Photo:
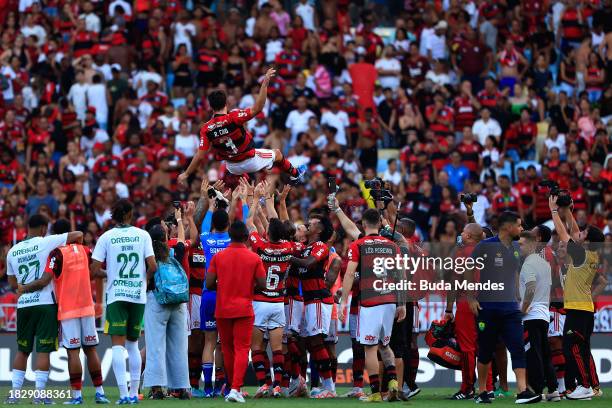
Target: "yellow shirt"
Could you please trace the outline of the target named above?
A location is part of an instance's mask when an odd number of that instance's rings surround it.
[[[576,267],[571,263],[565,278],[564,289],[564,308],[568,309],[594,312],[594,306],[591,293],[592,284],[599,267],[599,257],[597,253],[593,251],[585,250],[585,260],[582,265]]]

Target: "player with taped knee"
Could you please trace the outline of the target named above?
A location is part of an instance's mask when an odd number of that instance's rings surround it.
[[[208,101],[213,112],[213,117],[200,128],[200,147],[187,169],[178,178],[179,183],[184,184],[190,175],[198,169],[199,164],[205,160],[209,150],[214,151],[216,160],[225,161],[229,172],[234,175],[248,174],[277,167],[290,176],[291,183],[297,183],[301,180],[305,169],[297,169],[285,158],[280,150],[256,149],[250,132],[245,127],[246,123],[260,113],[263,109],[266,101],[269,82],[276,72],[274,69],[269,69],[264,76],[258,96],[251,108],[234,110],[228,113],[227,96],[224,91],[218,90],[211,92],[208,96]]]
[[[146,299],[146,287],[147,275],[151,276],[157,269],[150,235],[146,231],[132,226],[133,206],[129,201],[122,199],[113,206],[112,217],[118,226],[106,232],[99,238],[92,255],[93,262],[91,268],[92,277],[107,277],[106,297],[107,301],[105,332],[111,336],[112,344],[112,364],[120,394],[117,404],[131,404],[138,403],[138,392],[141,370],[141,356],[138,344]],[[127,352],[129,363],[130,386],[128,395],[127,372],[125,358]],[[101,271],[102,263],[106,263],[106,272]],[[129,273],[125,272],[125,264],[130,264]]]

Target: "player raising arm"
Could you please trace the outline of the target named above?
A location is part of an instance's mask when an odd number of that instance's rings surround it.
[[[212,149],[215,154],[215,160],[226,161],[228,171],[232,174],[238,176],[247,173],[253,173],[274,167],[278,167],[284,172],[288,174],[292,183],[299,183],[304,170],[293,167],[289,161],[284,158],[280,150],[255,149],[252,134],[245,128],[245,124],[263,110],[267,97],[267,90],[270,80],[274,76],[276,71],[270,68],[264,76],[258,96],[251,108],[228,111],[226,92],[219,90],[214,91],[208,95],[208,100],[214,116],[207,122],[202,125],[200,132],[200,146],[197,153],[184,173],[180,174],[178,178],[179,183],[184,184],[190,175],[196,171],[200,163],[205,160],[208,150]]]

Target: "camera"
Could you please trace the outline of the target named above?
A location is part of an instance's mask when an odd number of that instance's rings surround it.
[[[557,200],[557,205],[560,207],[568,207],[572,205],[572,199],[568,190],[560,189],[559,184],[552,180],[544,180],[539,183],[539,186],[549,188],[550,190],[549,196],[554,196],[558,197]]]
[[[370,189],[370,194],[375,202],[383,202],[385,207],[393,200],[393,196],[391,192],[386,186],[384,181],[379,177],[369,180],[364,181],[364,187]]]
[[[225,210],[229,207],[229,203],[222,193],[211,187],[207,190],[207,192],[209,199],[215,199],[215,205],[216,209],[221,209]]]
[[[175,209],[179,209],[181,206],[181,201],[173,201],[173,206]]]
[[[460,201],[465,204],[467,204],[476,203],[478,199],[478,195],[474,193],[465,193],[460,195]]]

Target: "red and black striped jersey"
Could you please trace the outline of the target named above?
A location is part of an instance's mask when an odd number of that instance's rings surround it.
[[[301,252],[300,257],[305,259],[312,255],[316,259],[316,263],[309,268],[299,267],[297,270],[302,288],[302,292],[305,304],[312,303],[318,301],[328,304],[333,304],[333,298],[329,289],[327,288],[325,280],[325,268],[329,255],[329,249],[327,245],[321,241],[317,241],[308,246]]]
[[[279,73],[280,76],[288,80],[292,80],[296,78],[297,74],[300,72],[302,65],[302,59],[300,53],[294,50],[289,51],[283,50],[276,55],[275,59],[275,63],[278,67]]]
[[[302,245],[296,242],[282,241],[275,243],[270,242],[261,237],[258,232],[252,232],[249,237],[251,245],[251,249],[261,257],[266,273],[266,290],[255,290],[254,301],[272,302],[275,303],[284,301],[285,289],[285,277],[290,266],[289,261],[290,257],[303,249]]]
[[[205,48],[199,50],[197,59],[198,63],[198,70],[201,72],[213,72],[219,69],[221,61],[221,56],[218,51]]]
[[[483,149],[481,145],[477,142],[473,141],[470,143],[463,141],[457,145],[456,150],[461,154],[462,162],[471,172],[476,172],[478,171],[480,155]]]
[[[583,36],[583,27],[579,21],[579,17],[578,10],[574,7],[567,7],[564,11],[561,18],[562,36],[564,39],[572,41],[580,41]]]
[[[141,180],[146,179],[148,180],[152,175],[154,171],[153,167],[147,164],[141,165],[137,163],[133,163],[127,166],[126,171],[124,175],[124,180],[127,185],[132,185],[137,183]]]
[[[123,160],[119,156],[104,154],[99,156],[95,161],[93,167],[93,172],[98,175],[106,174],[111,168],[117,169],[120,173],[123,172],[125,168]]]
[[[200,150],[206,151],[212,148],[215,154],[216,160],[225,160],[231,162],[239,162],[252,157],[256,154],[252,134],[248,132],[244,126],[254,116],[250,108],[246,109],[234,110],[226,114],[217,114],[202,126],[200,132]]]
[[[197,247],[190,247],[188,254],[189,272],[189,290],[190,294],[202,295],[205,276],[205,269],[206,263],[203,249],[200,242]]]
[[[500,100],[503,96],[497,89],[493,92],[489,92],[485,90],[481,90],[477,95],[477,99],[478,99],[480,104],[484,107],[495,108],[498,100]]]
[[[381,264],[377,265],[378,263],[377,259],[395,258],[400,252],[399,247],[390,240],[377,234],[364,236],[353,242],[350,246],[347,254],[349,261],[356,262],[360,280],[360,304],[367,307],[397,302],[397,294],[395,290],[387,290],[383,287],[375,284],[375,281],[380,280],[383,282],[392,283],[397,281],[398,276],[395,268],[387,269]],[[379,272],[377,268],[381,269]]]
[[[476,119],[476,110],[471,101],[469,97],[460,96],[455,98],[453,105],[455,114],[454,115],[454,120],[455,130],[459,132],[463,131],[464,127],[471,127]]]

